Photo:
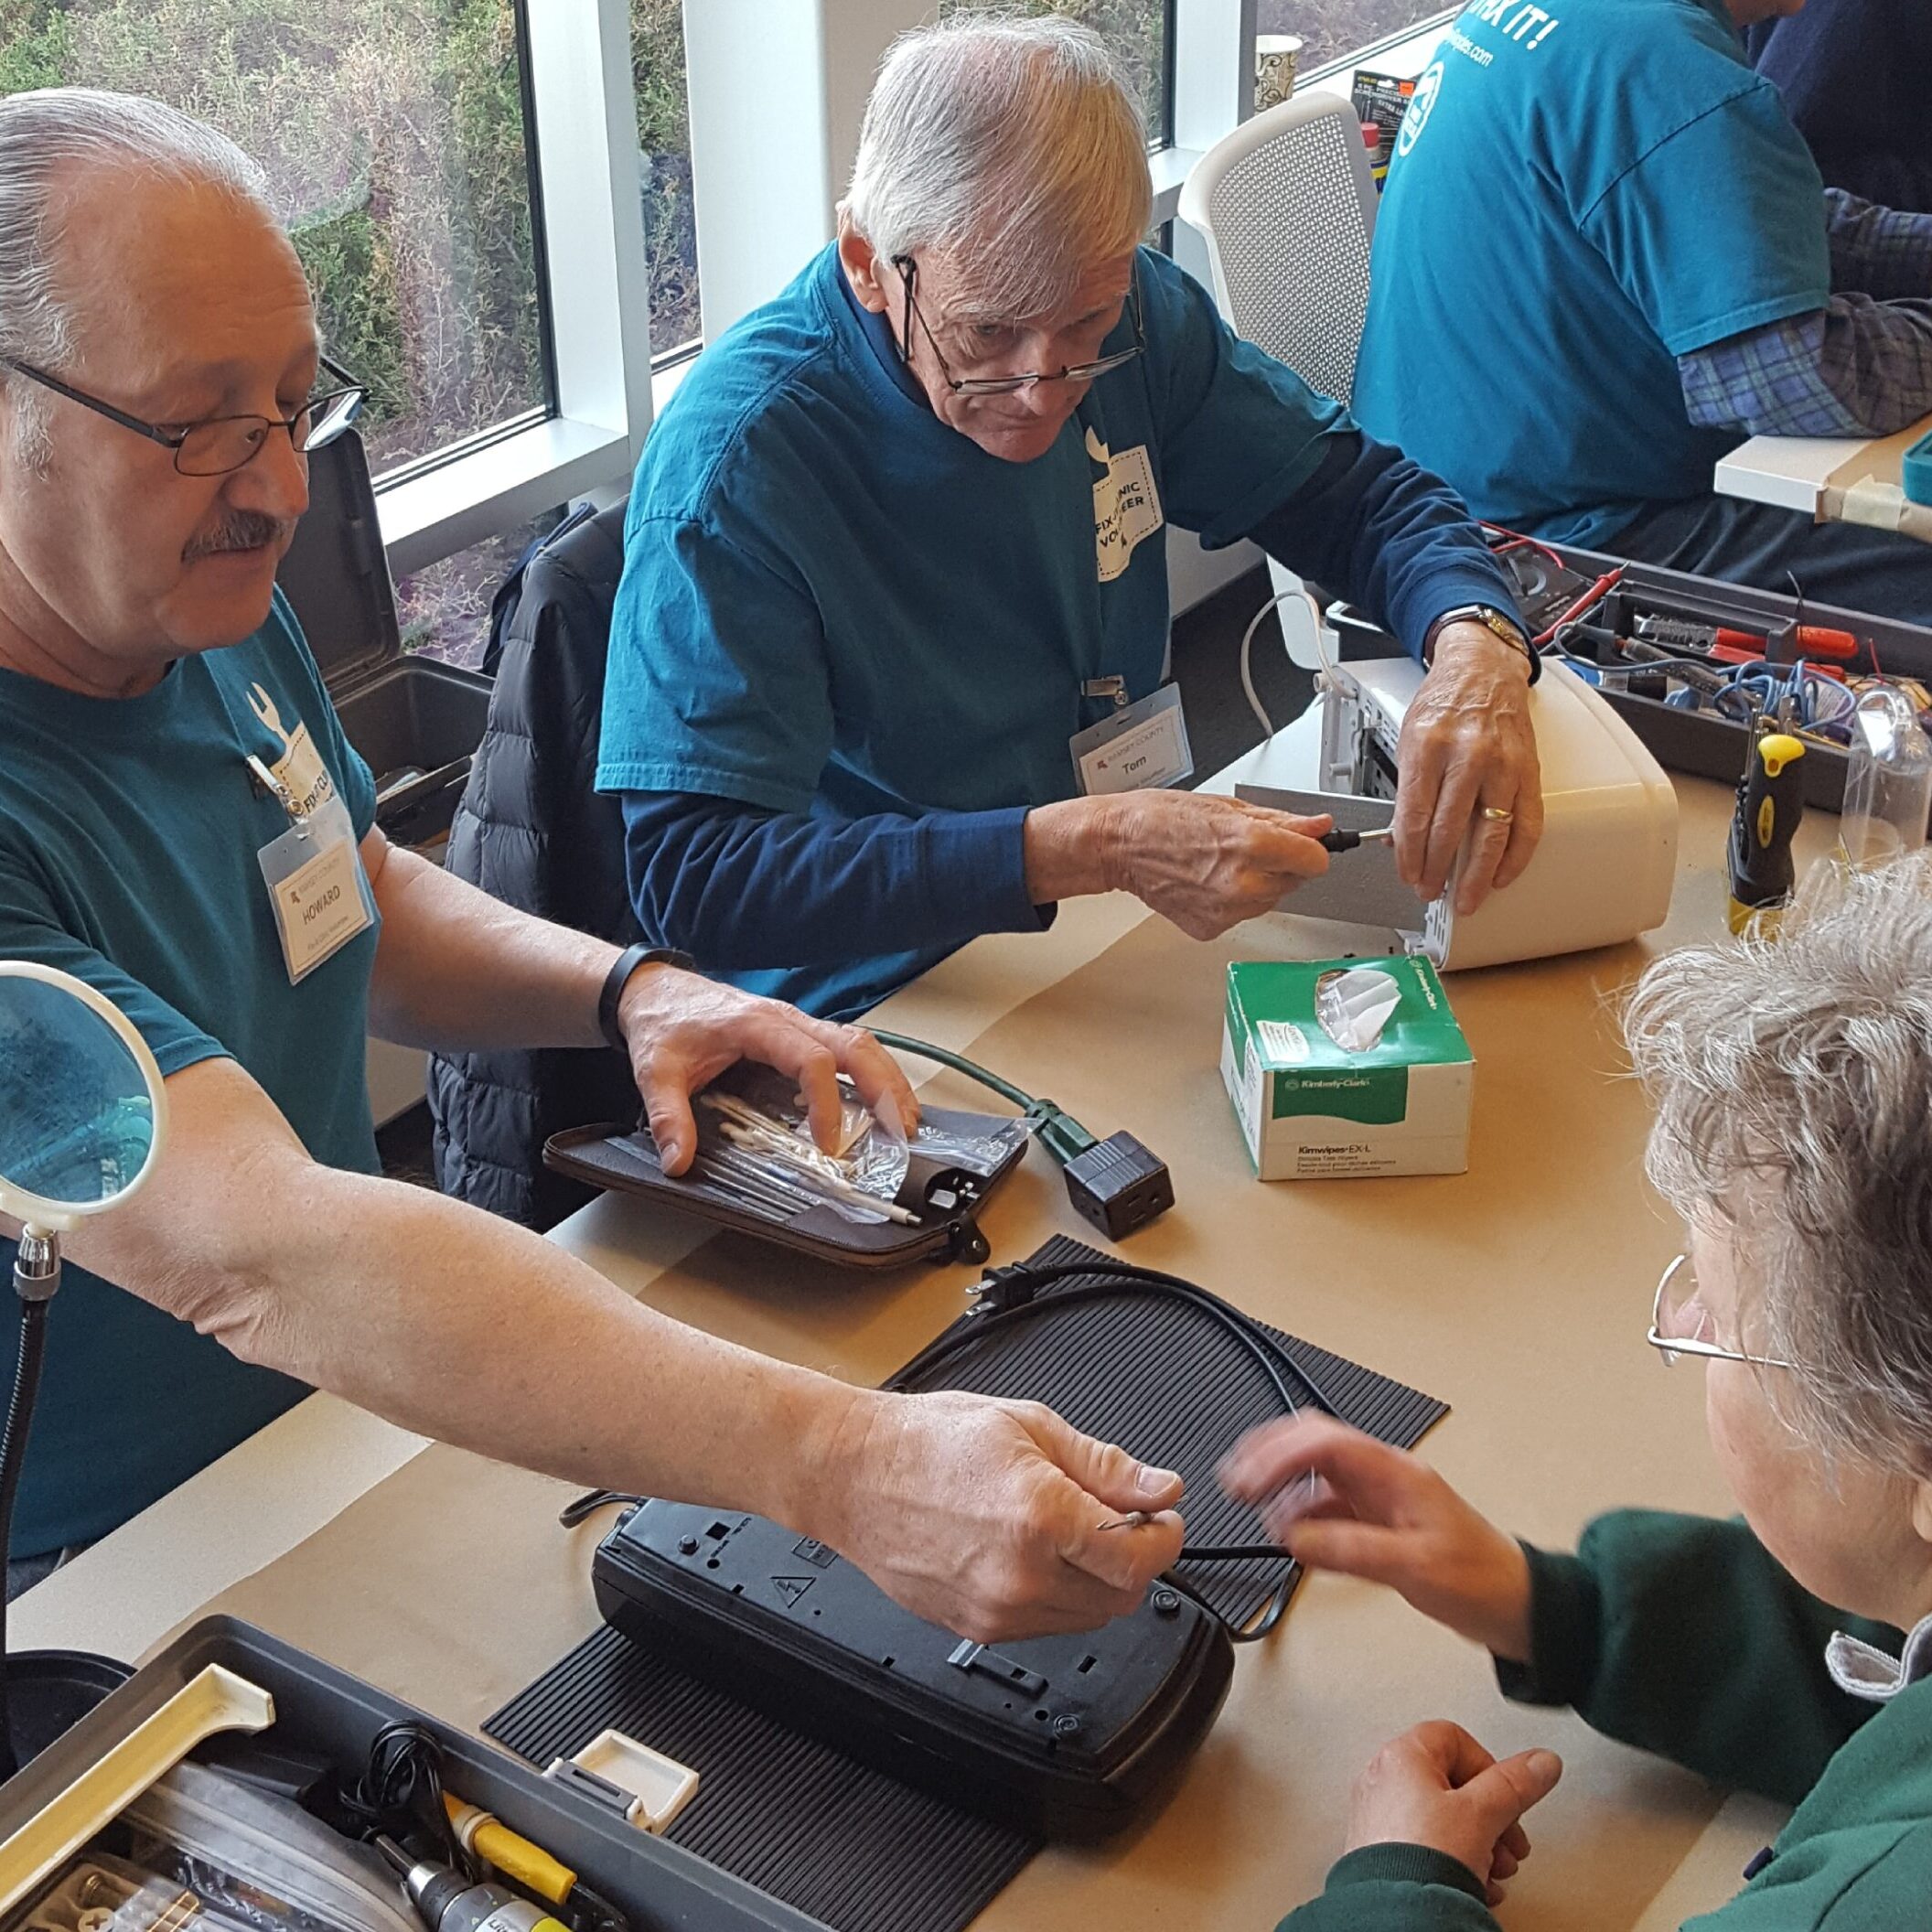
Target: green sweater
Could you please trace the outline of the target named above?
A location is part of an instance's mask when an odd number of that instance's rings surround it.
[[[1840,1690],[1826,1669],[1826,1647],[1839,1631],[1898,1654],[1902,1633],[1843,1615],[1801,1590],[1741,1523],[1632,1510],[1606,1516],[1590,1526],[1574,1558],[1532,1551],[1532,1667],[1497,1666],[1505,1694],[1524,1701],[1572,1705],[1594,1729],[1678,1762],[1713,1780],[1798,1806],[1768,1859],[1730,1903],[1689,1925],[1707,1932],[1898,1932],[1932,1925],[1932,1675],[1905,1683],[1883,1704]],[[1374,1845],[1347,1854],[1330,1871],[1324,1893],[1283,1920],[1280,1932],[1499,1932],[1475,1873],[1448,1855],[1414,1845]],[[1908,1652],[1908,1675],[1932,1665],[1932,1634],[1922,1625]]]

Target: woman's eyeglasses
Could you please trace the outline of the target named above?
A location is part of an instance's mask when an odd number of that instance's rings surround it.
[[[1720,1343],[1712,1315],[1701,1298],[1692,1261],[1688,1255],[1680,1254],[1666,1268],[1658,1285],[1648,1341],[1659,1351],[1667,1365],[1686,1355],[1745,1363],[1766,1368],[1788,1368],[1791,1365],[1780,1359],[1748,1353]]]

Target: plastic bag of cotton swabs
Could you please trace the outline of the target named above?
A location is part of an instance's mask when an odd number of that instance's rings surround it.
[[[798,1102],[757,1104],[736,1093],[713,1089],[698,1096],[703,1131],[692,1174],[778,1219],[823,1205],[853,1222],[918,1225],[918,1217],[898,1204],[896,1197],[907,1176],[909,1155],[904,1134],[873,1116],[855,1097],[845,1096],[836,1153],[824,1150],[814,1142],[804,1110]]]

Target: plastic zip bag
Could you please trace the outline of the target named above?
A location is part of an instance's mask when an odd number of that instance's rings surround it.
[[[181,1932],[191,1926],[195,1932],[246,1932],[244,1928],[210,1907],[209,1902],[193,1890],[106,1853],[88,1854],[65,1873],[39,1900],[10,1921],[10,1932]]]
[[[332,1830],[294,1803],[189,1760],[178,1766],[122,1813],[137,1856],[211,1899],[245,1932],[422,1932],[386,1863],[372,1851]]]
[[[1032,1135],[1036,1123],[1023,1115],[1003,1122],[990,1133],[971,1136],[947,1132],[922,1121],[910,1143],[911,1152],[982,1179],[992,1179],[1014,1150]]]

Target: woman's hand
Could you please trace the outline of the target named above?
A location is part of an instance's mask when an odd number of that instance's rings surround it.
[[[1253,1506],[1283,1548],[1311,1570],[1330,1570],[1388,1584],[1424,1614],[1510,1661],[1528,1664],[1531,1649],[1529,1563],[1519,1545],[1469,1506],[1439,1475],[1416,1458],[1329,1417],[1304,1414],[1252,1431],[1237,1445],[1220,1467],[1220,1481],[1230,1495]]]
[[[1533,1749],[1499,1762],[1472,1735],[1452,1722],[1439,1721],[1420,1724],[1385,1746],[1358,1777],[1352,1792],[1347,1850],[1385,1842],[1427,1846],[1461,1861],[1485,1886],[1488,1904],[1496,1906],[1530,1848],[1520,1817],[1553,1789],[1562,1771],[1560,1758],[1547,1749]]]

